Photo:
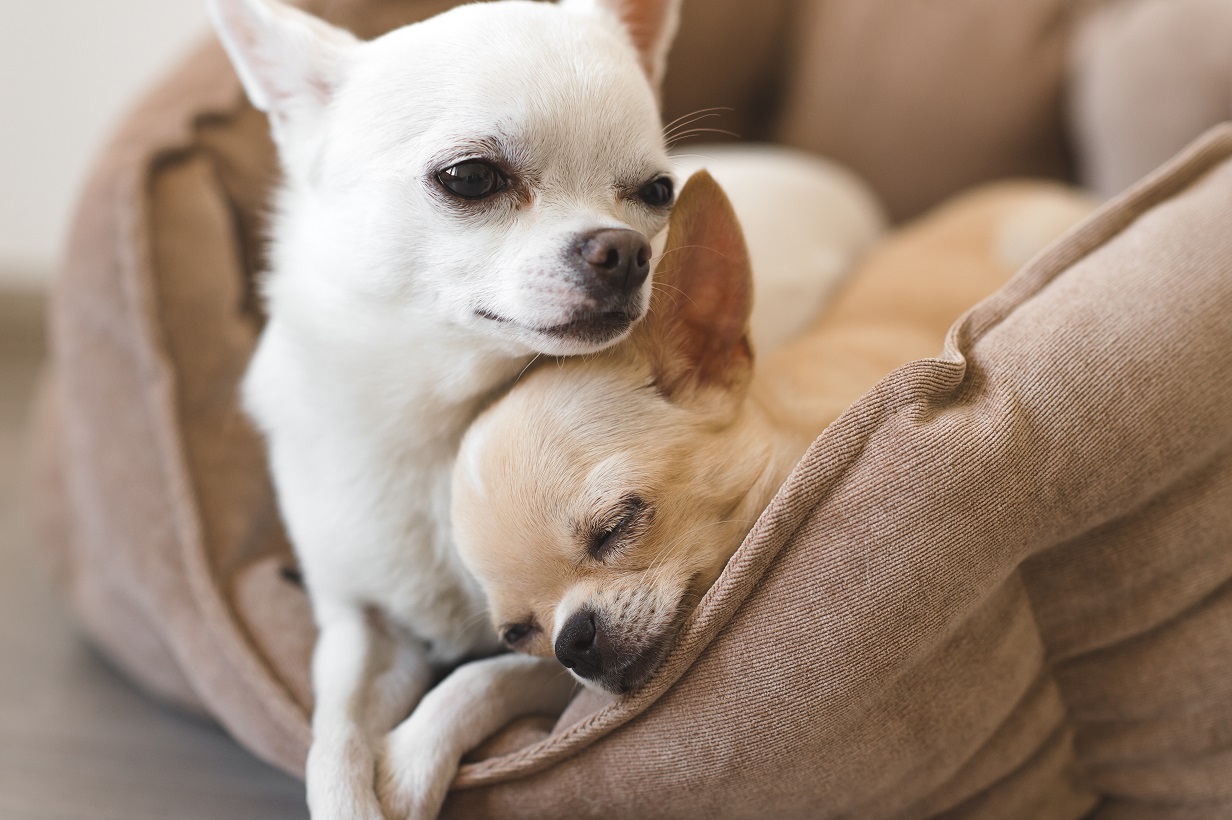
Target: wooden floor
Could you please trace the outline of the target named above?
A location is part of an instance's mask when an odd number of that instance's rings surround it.
[[[115,673],[74,634],[72,623],[51,589],[48,572],[31,537],[22,487],[25,415],[43,356],[37,297],[0,292],[0,820],[276,820],[307,817],[301,784],[251,757],[215,727],[180,716],[146,698]]]

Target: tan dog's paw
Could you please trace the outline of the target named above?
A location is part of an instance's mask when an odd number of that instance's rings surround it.
[[[419,713],[415,713],[390,733],[377,765],[377,791],[388,820],[433,820],[437,818],[459,766],[460,756],[423,720],[415,720]]]
[[[374,788],[375,762],[371,748],[360,736],[347,739],[338,738],[337,742],[315,741],[310,750],[306,768],[307,800],[312,820],[385,820]]]

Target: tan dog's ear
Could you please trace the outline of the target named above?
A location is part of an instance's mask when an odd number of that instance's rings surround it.
[[[567,8],[606,13],[622,23],[639,54],[641,63],[651,85],[657,94],[661,88],[666,69],[667,57],[678,28],[681,0],[561,0],[561,5]]]
[[[690,179],[682,191],[671,220],[666,249],[657,270],[649,314],[635,332],[633,340],[641,354],[651,361],[657,388],[675,403],[710,387],[742,396],[752,372],[752,355],[748,327],[752,304],[752,269],[743,233],[728,197],[709,173],[701,170]]]

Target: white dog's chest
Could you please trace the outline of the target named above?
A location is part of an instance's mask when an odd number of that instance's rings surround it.
[[[300,472],[296,467],[278,471],[288,475],[279,488],[295,544],[314,594],[377,607],[394,622],[427,641],[446,657],[472,652],[490,631],[485,619],[483,599],[454,552],[448,526],[448,464],[392,462],[374,459],[369,464],[355,464],[338,477],[350,476],[350,480],[329,481]]]
[[[390,621],[429,644],[431,655],[447,664],[468,653],[494,648],[494,637],[485,617],[483,595],[459,561],[449,530],[449,494],[454,442],[441,434],[439,423],[394,425],[376,416],[367,424],[353,413],[339,412],[336,400],[347,388],[344,382],[327,386],[306,380],[280,342],[264,337],[245,384],[248,408],[266,432],[270,448],[270,463],[281,512],[298,556],[313,604],[377,607]],[[467,415],[466,409],[454,409],[455,418]],[[431,429],[426,441],[418,434]]]
[[[315,594],[352,601],[375,607],[394,625],[425,642],[431,658],[442,663],[453,663],[464,655],[492,648],[491,629],[487,622],[483,600],[466,575],[428,550],[420,549],[414,537],[399,540],[400,548],[390,549],[373,540],[355,540],[341,549],[317,556],[312,572]]]

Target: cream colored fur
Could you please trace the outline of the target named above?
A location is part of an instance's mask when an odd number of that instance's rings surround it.
[[[804,451],[829,422],[891,370],[913,359],[939,354],[946,331],[960,314],[1003,284],[1021,263],[1089,211],[1088,201],[1058,186],[1024,183],[991,188],[958,200],[892,238],[864,262],[813,330],[768,358],[754,373],[747,333],[753,277],[736,220],[721,190],[704,174],[689,183],[678,204],[648,319],[624,343],[606,352],[534,371],[477,421],[464,439],[454,477],[453,519],[459,551],[489,597],[493,621],[517,651],[545,658],[562,657],[563,625],[591,611],[600,666],[577,676],[591,686],[619,695],[645,683],[670,646],[680,624],[713,582]]]

